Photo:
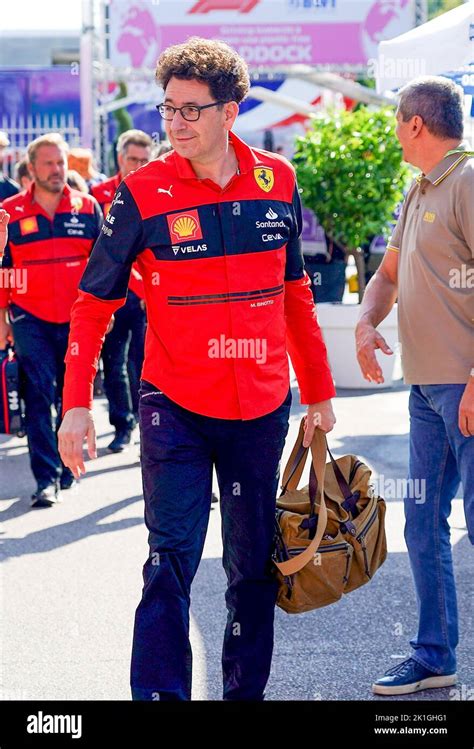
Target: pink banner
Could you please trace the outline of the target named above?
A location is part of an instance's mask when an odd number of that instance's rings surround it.
[[[199,27],[199,35],[208,38],[216,38],[227,42],[239,52],[250,65],[325,64],[340,64],[342,50],[344,54],[344,62],[350,64],[362,64],[366,60],[362,43],[359,23],[317,25],[255,26],[236,25],[228,26],[208,25]],[[179,43],[196,34],[197,30],[195,26],[170,26],[160,28],[162,48]]]
[[[183,42],[194,35],[226,41],[236,49],[251,66],[272,66],[296,64],[365,66],[368,59],[377,57],[378,43],[409,29],[413,24],[413,0],[333,0],[316,4],[315,0],[238,0],[197,0],[193,3],[186,0],[163,0],[151,4],[138,0],[130,4],[121,0],[110,0],[110,60],[117,67],[153,67],[159,54],[170,45]]]

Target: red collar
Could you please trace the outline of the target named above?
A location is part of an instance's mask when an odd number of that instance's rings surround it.
[[[243,174],[260,165],[262,162],[257,153],[252,149],[234,133],[231,131],[229,134],[230,141],[235,151],[238,162],[239,169],[239,173]],[[182,157],[174,150],[174,163],[179,179],[198,179],[189,159]]]

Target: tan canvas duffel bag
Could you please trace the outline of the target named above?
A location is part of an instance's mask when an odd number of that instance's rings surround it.
[[[387,557],[387,549],[384,522],[386,507],[384,499],[375,495],[370,483],[371,469],[353,454],[334,459],[328,447],[325,433],[317,428],[310,448],[303,448],[304,422],[302,418],[297,440],[283,474],[282,493],[277,500],[275,546],[273,557],[275,571],[280,583],[277,605],[288,613],[300,613],[328,605],[340,599],[342,595],[368,582]],[[309,483],[303,490],[297,488],[310,449],[312,458]],[[326,466],[326,453],[330,454],[330,461]]]

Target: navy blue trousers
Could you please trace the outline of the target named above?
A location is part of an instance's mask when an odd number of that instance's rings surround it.
[[[21,368],[23,379],[22,393],[25,403],[26,426],[31,468],[40,490],[62,478],[71,477],[71,472],[63,464],[59,455],[57,441],[57,432],[61,424],[62,396],[65,368],[64,360],[68,345],[69,323],[57,324],[42,320],[13,304],[9,307],[15,341],[15,348]],[[53,420],[53,405],[58,415]]]
[[[129,290],[125,305],[115,312],[115,322],[111,331],[105,338],[102,353],[104,372],[104,388],[109,404],[109,419],[112,426],[118,431],[126,431],[134,428],[137,418],[141,369],[143,364],[146,320],[146,312],[141,308],[139,297]]]
[[[222,652],[223,700],[262,700],[270,671],[273,646],[274,611],[278,586],[272,571],[271,555],[273,546],[275,508],[281,455],[288,429],[291,391],[278,409],[262,417],[251,420],[227,420],[202,416],[179,406],[149,383],[141,382],[140,419],[145,520],[149,533],[150,554],[143,567],[144,586],[135,617],[131,670],[132,698],[138,700],[191,700],[192,654],[189,639],[190,587],[201,559],[211,507],[212,472],[215,465],[219,486],[222,518],[223,566],[227,577],[226,604],[228,613]]]

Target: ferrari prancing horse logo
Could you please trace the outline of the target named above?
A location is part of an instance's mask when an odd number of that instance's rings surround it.
[[[274,185],[274,176],[273,169],[266,167],[254,167],[254,176],[257,183],[262,190],[267,193],[271,191]]]

